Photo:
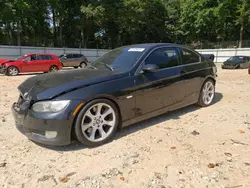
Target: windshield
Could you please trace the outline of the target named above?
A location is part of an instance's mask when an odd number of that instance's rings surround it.
[[[227,61],[237,62],[243,60],[243,57],[239,57],[235,56],[236,57],[232,57]]]
[[[65,56],[65,54],[61,54],[63,55],[59,55],[58,58],[61,58]]]
[[[18,60],[22,58],[23,57],[25,56],[19,56],[15,58],[14,59],[14,60]]]
[[[113,50],[105,54],[99,58],[94,62],[93,62],[92,66],[98,69],[107,69],[116,71],[117,70],[121,72],[125,72],[130,70],[136,63],[138,59],[142,56],[145,51],[145,48],[140,48],[126,47],[122,47]]]

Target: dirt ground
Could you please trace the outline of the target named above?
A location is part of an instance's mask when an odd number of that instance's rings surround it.
[[[246,70],[224,70],[218,69],[218,78],[216,90],[216,97],[213,105],[206,108],[192,106],[151,119],[128,127],[119,132],[113,142],[94,149],[86,148],[76,142],[66,147],[46,147],[38,145],[30,141],[16,130],[10,109],[12,104],[18,98],[17,86],[27,78],[35,75],[29,75],[12,77],[0,76],[0,188],[17,187],[33,188],[38,187],[51,187],[62,188],[67,187],[92,188],[145,188],[203,188],[207,187],[226,188],[250,188],[250,76]]]

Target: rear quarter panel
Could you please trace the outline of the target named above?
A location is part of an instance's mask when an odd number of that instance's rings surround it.
[[[62,68],[62,64],[58,57],[56,55],[52,55],[53,59],[53,60],[50,61],[50,66],[54,65],[58,66],[59,70],[63,69]]]

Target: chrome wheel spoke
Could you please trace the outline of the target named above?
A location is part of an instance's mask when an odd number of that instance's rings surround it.
[[[88,123],[82,124],[82,131],[84,132],[88,129],[93,127],[93,123],[91,122],[92,123]]]
[[[91,120],[94,119],[94,115],[92,114],[90,110],[88,110],[85,114],[85,116],[89,117]]]
[[[99,130],[100,136],[104,138],[108,137],[107,136],[107,134],[104,130],[102,126],[99,128]]]
[[[104,120],[105,118],[105,117],[113,113],[113,110],[109,108],[101,115]]]
[[[96,133],[97,129],[96,127],[93,127],[90,134],[90,138],[91,140],[95,140]]]
[[[105,125],[112,126],[116,123],[115,122],[114,120],[108,121],[104,120],[103,123]]]
[[[98,104],[95,106],[96,110],[96,116],[100,116],[101,114],[101,110],[103,105],[102,104]]]

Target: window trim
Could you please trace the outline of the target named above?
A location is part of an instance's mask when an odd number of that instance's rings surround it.
[[[180,55],[180,53],[178,47],[171,47],[167,46],[169,47],[162,47],[155,49],[152,51],[151,51],[150,55],[157,50],[158,50],[162,48],[167,48],[176,50],[177,54],[178,55]],[[178,67],[177,66],[181,65],[181,58],[178,56],[178,59],[177,57],[178,65],[176,66],[173,67]],[[166,68],[162,68],[160,69],[159,67],[159,70],[163,70],[167,68],[172,68],[172,67],[166,67]],[[144,64],[146,60],[146,59],[150,56],[146,56],[148,57],[144,59]]]
[[[179,50],[180,52],[179,52],[181,56],[181,64],[185,66],[191,65],[198,64],[202,62],[201,55],[197,53],[197,52],[187,48],[183,47],[179,47]],[[182,59],[183,54],[182,56],[181,51],[181,49],[186,49],[184,50],[190,51],[194,53],[199,57],[199,61],[197,62],[186,64],[183,63],[183,57]]]
[[[151,55],[152,52],[158,49],[163,48],[177,48],[179,55],[180,53],[180,49],[186,49],[190,51],[190,49],[186,48],[187,47],[177,46],[158,46],[160,47],[153,48],[144,58],[141,62],[141,63],[138,67],[134,74],[134,75],[138,75],[141,74],[142,68],[144,64],[145,66],[145,61],[148,56]],[[199,56],[199,60],[200,60],[199,62],[187,64],[183,64],[182,60],[182,56],[180,59],[179,57],[180,65],[178,66],[172,67],[162,68],[164,69],[159,69],[159,71],[168,69],[172,69],[173,68],[186,66],[202,63],[202,59],[200,54],[193,50],[191,50],[193,52]]]

